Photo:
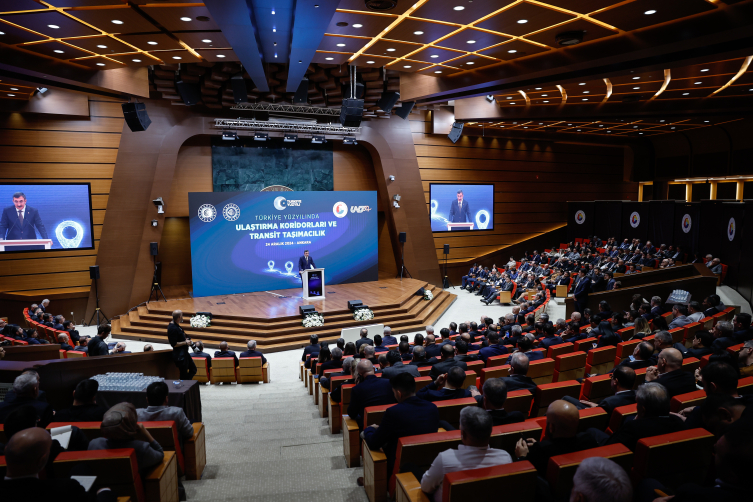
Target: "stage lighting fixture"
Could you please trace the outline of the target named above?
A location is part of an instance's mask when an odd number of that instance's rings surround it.
[[[393,198],[395,201],[399,201],[401,200],[401,196],[399,194],[395,194],[393,197]]]
[[[165,205],[162,197],[158,197],[158,198],[153,200],[153,204],[157,207],[158,211],[158,214],[164,214],[164,205]]]
[[[343,143],[347,145],[358,145],[357,140],[355,136],[345,136],[343,139]]]
[[[43,95],[48,92],[48,88],[44,87],[40,87],[36,88],[36,93],[40,93],[39,94]]]
[[[151,219],[151,224],[153,227],[157,227],[158,225],[158,220],[154,219],[152,221]]]
[[[268,133],[266,133],[256,132],[254,135],[254,140],[257,141],[267,141],[269,137]]]
[[[238,139],[238,135],[237,132],[231,131],[223,131],[222,135],[222,139],[231,141],[236,140]]]
[[[312,144],[322,144],[327,142],[327,141],[324,135],[313,135],[312,138]]]
[[[391,181],[395,181],[395,179],[396,179],[394,175],[389,175],[389,180]]]
[[[284,136],[284,142],[294,142],[298,139],[298,135],[297,134],[287,133]]]
[[[315,306],[311,305],[300,305],[299,308],[300,314],[303,315],[312,314],[316,312]]]
[[[487,101],[491,103],[492,101],[493,103],[494,99],[493,95],[487,95],[486,98]]]
[[[384,11],[393,9],[397,4],[397,0],[365,0],[365,4],[367,8],[371,10]]]
[[[561,46],[571,46],[576,45],[582,42],[585,35],[585,31],[579,30],[574,31],[569,31],[558,34],[555,37],[556,42]]]

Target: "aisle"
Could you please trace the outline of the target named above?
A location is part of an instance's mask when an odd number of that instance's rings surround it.
[[[347,469],[342,450],[342,434],[330,435],[326,419],[319,418],[317,408],[297,375],[300,351],[290,351],[268,355],[273,383],[261,385],[248,384],[201,387],[203,418],[206,426],[207,467],[201,480],[184,482],[189,501],[241,501],[290,502],[302,500],[309,502],[349,502],[368,501],[364,490],[356,485],[356,478],[362,475],[362,468]]]

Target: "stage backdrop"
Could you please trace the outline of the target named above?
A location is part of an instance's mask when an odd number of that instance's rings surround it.
[[[572,201],[568,203],[568,242],[572,242],[576,238],[589,238],[593,236],[594,222],[594,202],[590,201]]]
[[[618,235],[614,235],[618,240],[638,238],[644,243],[647,238],[650,221],[649,210],[649,202],[640,202],[622,201],[622,218],[621,233]]]
[[[375,191],[358,192],[340,191],[333,192],[251,192],[189,193],[190,234],[194,297],[293,288],[302,286],[298,271],[298,261],[307,248],[317,267],[325,269],[326,284],[373,281],[378,280],[378,253],[377,200]]]

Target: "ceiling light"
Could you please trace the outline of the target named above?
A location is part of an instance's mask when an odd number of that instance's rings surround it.
[[[0,31],[0,35],[5,35],[5,32]]]
[[[611,133],[611,130],[608,130],[605,132],[610,133]]]
[[[123,23],[123,21],[115,19],[116,20],[111,20],[112,23],[118,25],[124,24]]]
[[[284,136],[284,142],[294,142],[298,139],[298,135],[297,134],[289,133],[285,133]]]
[[[105,64],[103,63],[96,63],[97,66],[105,66]]]
[[[274,28],[272,29],[273,33],[276,33],[276,28]]]
[[[457,11],[461,11],[465,9],[465,7],[463,6],[457,6],[453,7],[453,10]]]
[[[505,99],[514,99],[512,97],[508,97]]]
[[[665,120],[661,119],[663,120],[658,121],[661,123],[665,122]]]
[[[704,123],[709,123],[709,121],[707,120],[705,120]]]
[[[387,50],[387,52],[393,52],[397,50],[393,48],[389,48],[385,50]]]
[[[577,129],[577,132],[581,132],[581,129]]]
[[[675,130],[674,129],[676,128],[674,126],[669,129]]]
[[[603,124],[600,124],[599,127],[603,127]]]
[[[422,35],[425,33],[422,31],[416,31],[412,34],[417,35]]]
[[[526,126],[524,126],[524,128],[529,128]]]
[[[269,137],[268,133],[256,132],[254,134],[254,140],[257,141],[267,141]]]
[[[338,43],[337,46],[338,47],[345,47],[346,44],[342,43]]]
[[[555,37],[555,41],[561,46],[567,47],[576,45],[583,42],[584,37],[586,32],[583,30],[576,30],[572,31],[569,31],[557,34]]]
[[[64,51],[62,50],[57,49],[59,50],[54,50],[55,53],[59,53],[60,54],[64,53]]]
[[[690,94],[687,92],[682,94],[684,96],[686,96]]]
[[[331,61],[335,58],[331,57],[326,57],[325,60],[330,61]]]
[[[534,89],[536,90],[540,90],[543,88],[538,87],[536,88]]]
[[[13,87],[11,88],[9,89],[13,91],[18,91],[18,88]]]
[[[98,48],[101,48],[104,49],[108,47],[105,45],[97,45]]]
[[[477,42],[474,40],[468,40],[467,43],[469,44],[473,44]]]
[[[218,54],[217,57],[220,58],[224,58],[227,56],[223,54]]]
[[[408,69],[406,68],[410,68],[413,66],[409,65],[404,65],[404,68]]]
[[[634,87],[633,90],[637,90],[641,88],[639,87]]]
[[[586,85],[586,83],[579,83],[580,86]]]
[[[180,20],[186,22],[188,22],[192,20],[190,17],[181,17]]]
[[[132,62],[139,63],[142,61],[139,59],[133,59]]]
[[[590,93],[590,91],[583,91],[584,94]]]
[[[50,28],[55,29],[59,29],[59,26],[57,25],[51,24],[47,26]]]
[[[542,102],[547,103],[550,101],[546,100]]]
[[[203,39],[202,42],[205,43],[212,43],[212,40],[208,39]],[[155,43],[151,42],[148,43],[152,44],[156,44],[156,41]]]
[[[542,94],[542,97],[548,97],[548,94]]]
[[[656,13],[658,11],[654,10],[648,10],[643,13],[646,15],[652,15]]]
[[[637,76],[632,78],[635,80],[637,80],[641,78]]]
[[[643,132],[639,132],[639,135],[643,135],[644,133]]]
[[[512,49],[514,50],[508,50],[508,53],[515,53],[518,51],[516,50]]]
[[[588,101],[588,99],[587,98],[583,98],[582,101]]]
[[[524,24],[528,22],[529,21],[525,19],[521,19],[516,22],[519,24]]]
[[[702,69],[699,71],[704,72],[706,72],[710,70],[708,69]]]
[[[440,70],[438,70],[433,73],[437,74],[441,74],[443,72]]]
[[[374,64],[374,61],[367,61],[367,64]]]
[[[470,62],[465,63],[465,64],[470,65],[476,64],[472,61]]]
[[[700,81],[696,82],[695,81],[694,85],[698,85],[703,83]]]
[[[158,45],[158,42],[152,41],[148,41],[147,44],[150,45]],[[204,42],[212,42],[210,41],[212,40],[208,41],[204,40]]]
[[[326,143],[326,140],[324,135],[313,135],[312,138],[312,144],[321,144]]]
[[[13,97],[16,95],[14,94],[8,94],[8,96]]]
[[[571,122],[570,124],[569,122],[568,126],[572,126]]]
[[[352,27],[356,28],[360,28],[364,25],[360,24],[353,24]]]
[[[515,105],[514,101],[513,103],[509,103],[512,105]]]
[[[183,59],[179,56],[173,56],[172,59],[178,60]]]

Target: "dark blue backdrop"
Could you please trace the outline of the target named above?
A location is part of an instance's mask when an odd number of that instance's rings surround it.
[[[37,210],[47,233],[47,237],[53,240],[52,249],[89,249],[93,248],[90,196],[90,186],[87,182],[79,184],[0,184],[0,211],[13,206],[13,193],[18,192],[24,192],[27,200],[27,206]],[[57,231],[59,227],[64,241],[61,242]],[[73,225],[63,222],[72,222],[78,226]],[[42,238],[37,231],[37,238]]]
[[[457,201],[457,190],[463,190],[463,202],[468,204],[474,225],[474,230],[492,230],[494,222],[494,185],[458,184],[430,184],[431,214],[431,224],[433,232],[447,231],[447,221],[452,203]]]
[[[194,297],[301,287],[297,262],[307,248],[317,267],[325,269],[325,284],[373,281],[378,280],[378,236],[376,192],[235,192],[189,193],[190,231]],[[325,227],[303,228],[280,228],[291,223],[299,225],[324,223]],[[309,236],[287,237],[283,232],[312,232]]]

